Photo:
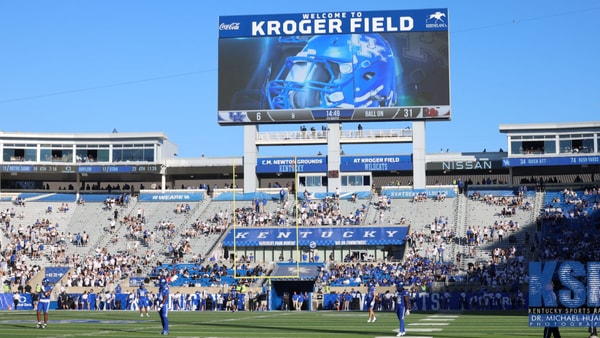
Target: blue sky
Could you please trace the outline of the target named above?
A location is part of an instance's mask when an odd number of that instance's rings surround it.
[[[243,0],[210,2],[195,0],[89,0],[85,1],[5,0],[0,3],[0,130],[7,132],[51,132],[66,133],[93,132],[163,132],[178,145],[180,157],[243,156],[242,127],[217,125],[217,59],[218,17],[226,15],[271,14],[334,11],[398,10],[442,7],[449,9],[452,121],[427,123],[427,152],[496,150],[506,146],[506,136],[498,132],[498,125],[508,123],[545,123],[598,121],[600,116],[600,46],[598,42],[600,5],[596,0],[564,1],[515,0],[495,1],[394,1],[324,0],[282,1]],[[410,145],[344,148],[347,154],[410,154]],[[291,149],[261,149],[260,155],[314,155],[326,147],[296,147]],[[404,128],[409,122],[362,124],[366,128]],[[261,126],[261,131],[298,129],[297,125]]]

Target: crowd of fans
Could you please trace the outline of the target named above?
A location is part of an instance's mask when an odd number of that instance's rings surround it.
[[[59,224],[52,221],[48,218],[39,218],[32,224],[24,225],[20,222],[25,218],[26,204],[24,199],[15,200],[16,207],[22,210],[17,211],[14,207],[1,211],[3,237],[0,246],[0,282],[16,288],[25,286],[27,282],[37,274],[41,268],[36,262],[46,255],[54,259],[64,253],[65,245],[62,241],[65,236],[64,231],[59,231]]]
[[[545,260],[557,259],[587,261],[596,261],[600,259],[600,250],[596,247],[600,236],[597,228],[600,223],[598,216],[600,208],[600,190],[596,187],[590,187],[578,192],[571,189],[565,189],[561,192],[552,194],[543,208],[543,212],[537,220],[538,227],[543,233],[539,255],[540,259]]]
[[[190,241],[201,236],[223,232],[235,221],[238,226],[289,226],[297,216],[303,226],[344,225],[362,225],[370,205],[363,204],[351,213],[342,213],[339,198],[335,195],[317,201],[308,194],[295,206],[290,206],[289,200],[270,204],[262,200],[255,200],[250,207],[238,208],[231,212],[225,209],[204,220],[197,219],[188,226],[179,228],[167,216],[152,228],[147,225],[143,209],[118,219],[119,206],[125,205],[124,200],[108,198],[104,206],[118,226],[127,228],[127,249],[123,252],[111,252],[106,248],[96,247],[93,253],[83,255],[67,252],[68,245],[87,246],[90,240],[88,233],[72,233],[46,215],[29,225],[18,224],[30,210],[25,207],[25,201],[17,201],[14,207],[1,212],[4,235],[0,252],[0,281],[22,289],[41,268],[37,260],[46,259],[52,264],[65,264],[75,269],[63,281],[65,287],[104,287],[121,283],[125,278],[142,273],[145,266],[156,265],[153,274],[167,275],[173,281],[182,278],[187,281],[181,286],[191,286],[195,280],[208,279],[210,286],[218,286],[231,275],[233,267],[242,272],[245,279],[236,279],[235,283],[252,284],[270,272],[247,256],[236,261],[222,260],[206,260],[193,252]],[[361,287],[370,282],[383,287],[401,282],[423,292],[430,292],[436,283],[446,284],[460,279],[474,289],[511,290],[528,282],[527,256],[543,260],[553,259],[600,260],[600,252],[596,244],[600,237],[594,225],[598,222],[597,212],[600,207],[600,194],[598,188],[594,187],[581,191],[566,189],[552,196],[541,209],[534,240],[527,233],[520,244],[510,238],[522,228],[512,216],[522,212],[534,212],[532,203],[525,198],[526,191],[520,190],[516,196],[473,193],[469,198],[498,208],[497,219],[487,224],[469,224],[465,234],[457,234],[447,215],[438,215],[426,227],[411,229],[407,236],[406,252],[402,261],[394,262],[350,257],[342,262],[331,260],[325,263],[318,282],[321,287],[332,286]],[[490,252],[490,260],[470,263],[466,271],[460,271],[461,256],[449,257],[446,248],[457,243],[469,247],[469,254],[475,257],[476,250],[485,246]],[[373,205],[379,211],[390,210],[393,201],[382,195]],[[177,204],[172,211],[177,214],[189,214],[190,205]],[[153,250],[158,237],[168,244],[159,253]],[[384,293],[379,302],[381,309],[386,309],[387,300]],[[338,309],[347,309],[342,295]],[[415,202],[428,202],[427,198],[419,197]],[[65,213],[70,209],[66,206],[59,211]],[[166,258],[170,263],[157,262]],[[443,201],[445,196],[432,199]],[[116,231],[111,225],[109,231]]]

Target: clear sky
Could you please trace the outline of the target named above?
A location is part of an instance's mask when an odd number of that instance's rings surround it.
[[[2,0],[0,7],[0,130],[7,132],[93,133],[98,132],[163,132],[179,146],[179,157],[243,156],[242,127],[217,125],[217,62],[218,16],[338,11],[356,11],[449,8],[452,121],[427,123],[427,152],[496,150],[506,146],[506,136],[498,132],[499,124],[578,122],[598,121],[600,116],[600,24],[600,3],[596,0],[559,1],[523,0],[484,1],[478,0],[443,1],[381,0],[313,0],[291,1],[233,0],[212,1],[188,0]],[[345,148],[346,154],[410,154],[409,145]],[[261,155],[314,155],[326,147],[297,147],[293,149],[261,149]],[[364,128],[403,128],[411,122],[363,124]],[[270,125],[260,130],[298,130],[298,125]]]

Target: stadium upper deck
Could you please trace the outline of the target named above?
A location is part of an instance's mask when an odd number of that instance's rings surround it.
[[[255,146],[245,146],[243,157],[225,158],[177,158],[177,147],[163,133],[110,133],[86,134],[0,133],[0,151],[2,155],[0,166],[1,191],[20,191],[34,189],[88,191],[127,190],[135,193],[141,189],[179,189],[204,187],[208,190],[235,186],[247,192],[281,186],[293,187],[302,186],[316,192],[332,193],[337,189],[343,192],[370,192],[373,186],[377,188],[388,185],[422,188],[429,185],[451,184],[460,179],[477,184],[501,184],[510,186],[541,181],[573,183],[595,181],[600,173],[600,123],[581,123],[501,125],[500,132],[508,134],[508,142],[504,150],[471,153],[461,152],[445,152],[415,156],[411,154],[382,154],[360,155],[336,152],[344,144],[406,143],[424,139],[424,129],[372,130],[350,131],[332,127],[317,131],[275,132],[259,132],[248,125],[244,129]],[[259,157],[258,146],[312,145],[316,142],[338,145],[332,148],[333,153],[307,157]],[[425,172],[424,185],[418,184],[420,168]]]

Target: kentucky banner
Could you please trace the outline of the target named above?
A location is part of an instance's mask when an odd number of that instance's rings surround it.
[[[295,246],[298,241],[298,245],[307,246],[328,246],[351,245],[403,245],[409,228],[405,226],[392,226],[390,227],[303,227],[298,229],[290,227],[286,228],[246,228],[248,227],[230,229],[223,242],[223,246],[234,246],[252,247],[259,246]]]

